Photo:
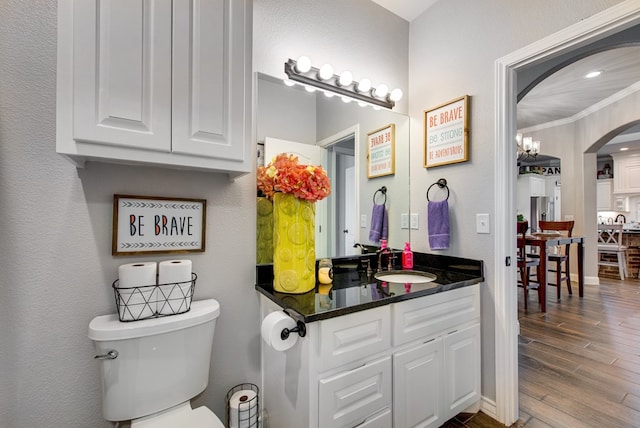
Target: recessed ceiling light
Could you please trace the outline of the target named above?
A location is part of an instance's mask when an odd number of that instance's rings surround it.
[[[601,71],[593,71],[588,73],[584,76],[587,78],[593,78],[598,76],[603,72]]]
[[[618,150],[622,151],[627,151],[628,149],[628,147],[623,147]]]

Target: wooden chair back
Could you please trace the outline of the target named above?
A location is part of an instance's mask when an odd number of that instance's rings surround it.
[[[542,231],[554,231],[558,232],[562,235],[568,237],[572,237],[572,232],[576,221],[570,220],[572,221],[539,221],[539,226]],[[570,244],[563,245],[563,254],[569,254]]]

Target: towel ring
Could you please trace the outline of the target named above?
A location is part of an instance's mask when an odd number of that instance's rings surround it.
[[[430,201],[429,196],[429,192],[433,186],[437,185],[440,189],[446,189],[447,195],[445,199],[446,200],[448,200],[450,193],[449,188],[448,188],[446,179],[442,178],[428,187],[426,194],[427,201]]]
[[[387,193],[386,195],[387,190],[386,186],[383,186],[375,192],[373,196],[373,200],[374,206],[376,203],[376,197],[378,193],[379,192],[381,192],[383,194],[384,198],[383,204],[386,204],[387,198]]]

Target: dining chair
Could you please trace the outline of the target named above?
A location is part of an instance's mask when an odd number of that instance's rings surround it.
[[[622,244],[622,224],[598,224],[598,266],[617,266],[620,279],[623,280],[628,274],[626,262],[626,253],[627,247]],[[612,255],[616,257],[616,261],[612,261],[605,256]]]
[[[528,229],[528,221],[517,221],[517,264],[520,275],[520,281],[518,281],[518,286],[522,286],[524,295],[524,308],[527,309],[528,305],[528,290],[531,282],[530,275],[530,271],[532,267],[539,268],[539,259],[529,257],[526,251],[525,236]],[[541,292],[538,286],[538,290],[539,302],[540,300]]]
[[[547,272],[555,273],[555,284],[549,282],[548,285],[552,285],[557,287],[557,299],[560,300],[561,296],[561,286],[563,281],[566,281],[568,291],[571,296],[572,292],[570,274],[570,244],[558,246],[557,253],[548,254]],[[544,232],[554,231],[559,233],[564,236],[571,237],[575,221],[539,221],[539,227]]]

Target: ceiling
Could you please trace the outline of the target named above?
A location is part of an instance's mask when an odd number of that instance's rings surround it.
[[[619,43],[620,47],[598,51],[561,68],[532,87],[518,102],[517,121],[517,129],[543,127],[554,122],[575,120],[614,101],[617,94],[640,89],[640,48],[637,37],[632,36],[636,43]],[[410,22],[439,0],[371,0]],[[640,124],[615,137],[598,151],[598,155],[605,155],[618,150],[625,145],[629,150],[640,149]],[[587,73],[595,70],[603,71],[600,76],[590,79],[583,78]],[[616,36],[609,37],[613,40]]]

